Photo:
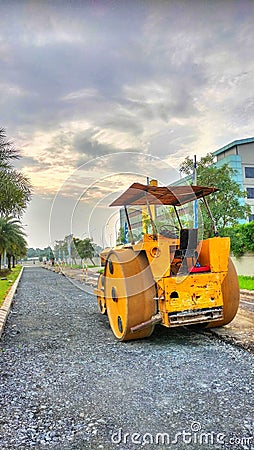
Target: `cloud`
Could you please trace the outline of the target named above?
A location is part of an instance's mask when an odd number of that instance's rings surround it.
[[[73,198],[82,188],[111,173],[143,177],[156,176],[165,182],[172,177],[168,165],[176,169],[185,156],[196,154],[200,156],[238,138],[254,136],[253,74],[254,70],[253,51],[254,31],[253,27],[254,3],[248,0],[240,2],[234,0],[207,2],[201,0],[187,1],[166,1],[126,2],[122,1],[74,2],[29,1],[23,0],[0,5],[1,22],[0,37],[0,85],[1,125],[6,128],[7,134],[22,151],[24,158],[17,163],[31,178],[36,193],[51,196],[64,186],[63,198]],[[108,179],[107,189],[114,189],[116,181]],[[72,177],[83,163],[90,169],[78,170],[78,176]],[[104,192],[105,187],[99,185],[97,193]],[[91,189],[89,194],[92,199],[97,190]],[[73,186],[64,182],[72,179]]]

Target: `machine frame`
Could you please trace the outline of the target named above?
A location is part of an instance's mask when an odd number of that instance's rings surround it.
[[[215,222],[205,197],[219,190],[217,188],[200,186],[158,186],[134,183],[109,206],[124,207],[131,242],[114,248],[107,248],[101,252],[101,262],[104,267],[104,272],[99,278],[96,293],[100,312],[108,315],[111,328],[117,339],[123,341],[150,336],[156,323],[168,327],[197,324],[210,327],[225,325],[233,319],[237,311],[239,303],[239,288],[237,275],[230,257],[230,241],[228,237],[219,237]],[[194,228],[183,228],[177,208],[201,198],[213,223],[214,237],[198,240],[198,230]],[[144,233],[143,238],[135,243],[127,206],[139,206],[147,208],[151,225],[151,233]],[[171,205],[174,209],[179,226],[179,236],[170,230],[166,233],[158,232],[154,219],[154,209],[156,205]]]

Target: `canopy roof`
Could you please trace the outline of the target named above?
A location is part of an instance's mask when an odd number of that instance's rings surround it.
[[[161,187],[155,186],[145,185],[138,183],[133,183],[129,188],[114,201],[109,205],[112,206],[143,205],[147,205],[147,201],[151,205],[166,205],[179,206],[191,201],[204,197],[214,192],[218,191],[218,189],[213,187],[193,186],[188,185],[186,186],[165,186]]]

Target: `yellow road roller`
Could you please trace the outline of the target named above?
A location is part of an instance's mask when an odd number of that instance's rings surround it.
[[[134,183],[109,206],[119,207],[125,211],[129,242],[102,251],[100,256],[104,272],[100,274],[95,292],[101,314],[107,314],[112,331],[116,338],[121,341],[145,338],[151,335],[157,323],[167,327],[173,327],[200,324],[205,327],[218,327],[229,323],[235,317],[239,304],[239,288],[237,275],[230,257],[230,239],[226,237],[219,237],[207,200],[207,196],[217,191],[215,187],[191,186],[162,186]],[[206,239],[200,238],[200,229],[188,226],[188,210],[201,201],[206,207],[214,228],[214,236]],[[137,239],[131,222],[140,220],[142,228],[141,238]],[[167,208],[169,223],[158,224],[162,208]],[[180,217],[185,213],[185,220]],[[147,221],[141,222],[145,216]],[[141,212],[134,214],[135,210]]]

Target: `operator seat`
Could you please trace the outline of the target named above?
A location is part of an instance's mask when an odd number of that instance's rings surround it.
[[[180,231],[180,240],[179,249],[176,249],[175,253],[174,258],[183,260],[182,261],[180,272],[183,273],[189,272],[188,271],[187,257],[192,259],[192,266],[195,266],[198,256],[197,248],[198,240],[198,229],[192,228],[182,228]]]

